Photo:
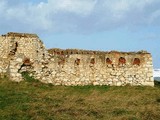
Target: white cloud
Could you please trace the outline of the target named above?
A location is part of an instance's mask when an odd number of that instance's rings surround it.
[[[153,73],[153,76],[156,77],[160,77],[160,69],[155,69]]]
[[[0,26],[3,26],[6,30],[10,29],[14,31],[20,30],[40,32],[49,32],[47,31],[54,32],[60,31],[63,32],[67,31],[86,32],[92,32],[101,30],[102,31],[116,28],[124,26],[129,27],[149,25],[160,25],[160,1],[158,0],[100,0],[49,0],[45,2],[42,1],[38,3],[34,3],[30,0],[23,2],[18,0],[14,0],[12,3],[8,0],[0,0],[0,16],[1,20],[0,22]]]
[[[57,12],[60,11],[72,12],[73,13],[83,15],[87,15],[91,13],[93,9],[95,4],[96,4],[97,0],[58,0],[52,1],[54,0],[49,0],[48,2],[49,4],[47,5],[51,5],[53,9],[57,11]]]

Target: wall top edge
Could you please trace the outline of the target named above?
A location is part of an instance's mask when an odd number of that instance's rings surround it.
[[[108,54],[118,54],[116,55],[120,54],[131,55],[137,55],[135,54],[141,55],[150,54],[150,53],[144,50],[139,51],[135,52],[129,52],[113,51],[97,51],[91,50],[75,49],[65,49],[55,48],[51,48],[53,49],[48,49],[48,52],[51,54],[63,54],[61,55],[66,54],[95,54],[99,55]],[[37,34],[27,33],[11,32],[6,33],[8,34],[2,35],[0,36],[5,37],[19,37],[34,38],[39,38]]]
[[[97,54],[101,55],[106,54],[117,54],[118,56],[118,54],[133,55],[137,54],[140,55],[150,54],[150,53],[144,50],[139,51],[135,52],[128,52],[114,51],[98,51],[88,50],[74,49],[66,49],[52,48],[53,49],[48,49],[48,52],[51,54]]]
[[[0,36],[4,37],[2,36],[7,37],[32,37],[39,38],[37,34],[25,33],[11,32],[6,33],[8,34],[2,35]]]

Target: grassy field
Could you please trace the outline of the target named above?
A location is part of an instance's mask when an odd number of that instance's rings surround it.
[[[136,120],[160,120],[160,85],[158,82],[155,87],[133,87],[129,86],[121,87],[97,86],[72,87],[60,86],[53,86],[49,84],[43,84],[33,79],[29,79],[20,83],[15,83],[10,81],[6,78],[2,78],[4,79],[0,79],[0,120],[76,120]]]

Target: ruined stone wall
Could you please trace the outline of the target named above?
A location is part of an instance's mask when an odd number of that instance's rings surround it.
[[[32,60],[38,60],[42,58],[43,57],[45,58],[47,53],[46,52],[45,48],[42,42],[36,34],[32,34],[18,33],[13,33],[11,32],[5,35],[0,36],[0,44],[1,42],[0,51],[1,55],[0,56],[2,58],[7,58],[13,55],[18,54],[24,54],[25,56],[26,57],[31,59]]]
[[[24,64],[30,64],[36,62],[34,61],[40,62],[44,59],[47,58],[47,52],[42,42],[36,34],[17,33],[13,33],[11,32],[7,34],[0,36],[0,71],[1,73],[5,73],[7,72],[12,80],[17,81],[21,81],[22,79],[21,75],[19,72],[19,71]]]
[[[53,50],[49,50],[49,52],[51,56],[49,63],[40,71],[36,73],[35,72],[35,76],[43,82],[47,83],[51,83],[55,85],[68,85],[66,86],[75,85],[110,85],[121,86],[129,84],[132,85],[141,85],[154,86],[153,77],[153,70],[152,59],[151,54],[148,53],[143,51],[135,53],[135,52],[131,53],[119,52],[114,51],[110,52],[89,51],[79,50],[69,50],[51,49]]]
[[[46,50],[43,44],[36,34],[32,34],[13,33],[9,33],[0,37],[0,44],[1,42],[0,51],[0,73],[7,72],[13,81],[19,81],[23,80],[20,72],[27,71],[31,74],[30,75],[45,83],[50,83],[56,85],[64,85],[68,86],[73,85],[73,86],[78,85],[100,85],[123,86],[128,84],[133,85],[141,85],[154,86],[153,75],[153,71],[152,58],[151,54],[144,51],[136,52],[122,52],[112,51],[110,52],[94,51],[67,49],[68,50],[54,49]]]

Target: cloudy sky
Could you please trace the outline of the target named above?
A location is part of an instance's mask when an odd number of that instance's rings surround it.
[[[146,50],[152,53],[154,65],[154,68],[160,68],[160,0],[0,0],[0,34],[4,34],[11,31],[14,32],[25,32],[34,33],[38,34],[45,44],[46,48],[77,48],[81,49],[102,50],[108,51],[112,50],[125,51],[133,51]]]

